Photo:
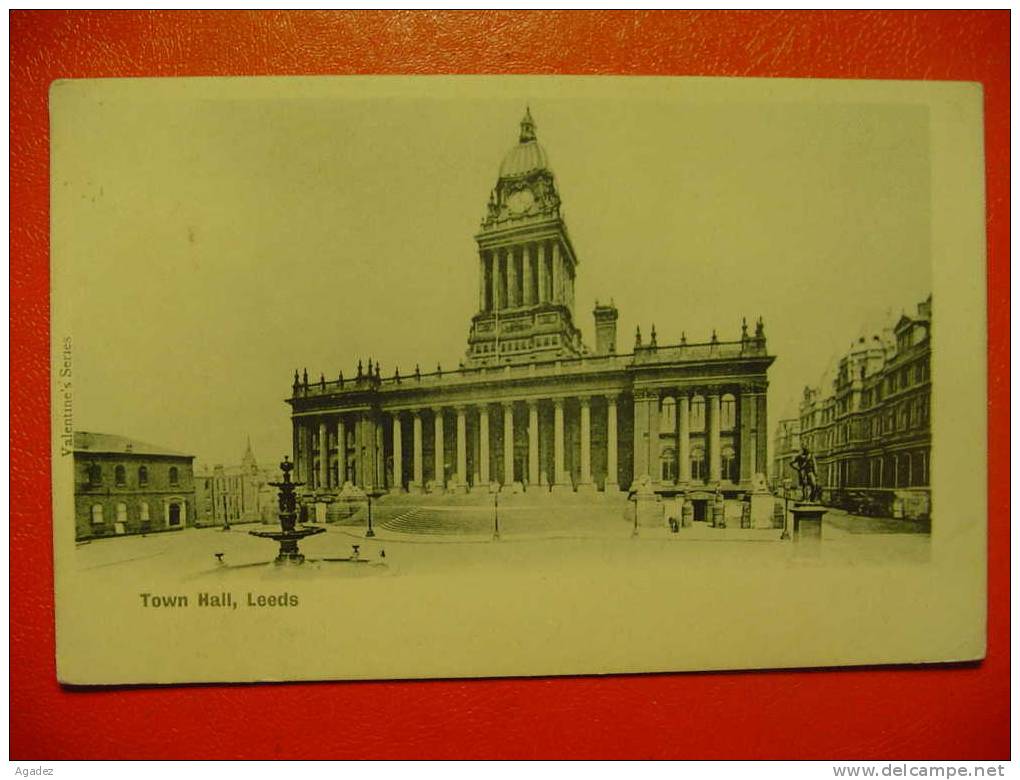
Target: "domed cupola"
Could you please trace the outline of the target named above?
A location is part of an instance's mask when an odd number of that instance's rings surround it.
[[[537,171],[548,170],[548,160],[545,150],[537,141],[535,130],[535,125],[528,107],[520,125],[519,143],[509,151],[502,161],[499,174],[500,179],[521,177]]]
[[[488,202],[486,214],[482,221],[483,229],[500,229],[511,223],[540,219],[558,219],[560,202],[556,189],[554,176],[549,167],[546,152],[537,140],[535,122],[527,108],[520,125],[519,143],[505,155],[500,168],[499,177]]]

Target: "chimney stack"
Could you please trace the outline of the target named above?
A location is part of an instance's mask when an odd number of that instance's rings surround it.
[[[595,349],[597,355],[616,354],[616,338],[618,311],[612,300],[609,305],[596,303],[594,313],[596,343]]]

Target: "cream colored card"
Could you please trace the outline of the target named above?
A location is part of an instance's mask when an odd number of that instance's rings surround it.
[[[52,196],[53,504],[58,674],[62,683],[93,684],[582,674],[961,661],[984,657],[986,612],[985,280],[982,95],[978,84],[717,79],[515,77],[69,80],[51,86]]]

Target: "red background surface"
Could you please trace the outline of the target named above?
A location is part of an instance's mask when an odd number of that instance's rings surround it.
[[[14,758],[676,757],[681,758],[1004,758],[1009,756],[1009,12],[300,12],[11,12],[11,299],[11,753]],[[596,678],[215,686],[68,691],[55,683],[50,496],[48,381],[48,84],[58,77],[352,74],[521,73],[702,75],[970,80],[985,84],[989,259],[989,645],[985,663],[954,667],[626,676]]]

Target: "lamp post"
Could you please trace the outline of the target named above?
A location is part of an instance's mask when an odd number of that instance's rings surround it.
[[[367,509],[367,523],[366,538],[370,538],[375,537],[375,533],[373,529],[372,518],[372,504],[373,492],[367,492],[366,494],[368,502]]]
[[[500,538],[499,524],[498,507],[498,501],[499,495],[498,492],[494,494],[494,520],[493,541],[498,541]]]
[[[790,478],[784,478],[782,482],[784,498],[784,527],[780,539],[783,540],[790,540],[789,521],[789,491],[791,484]]]

